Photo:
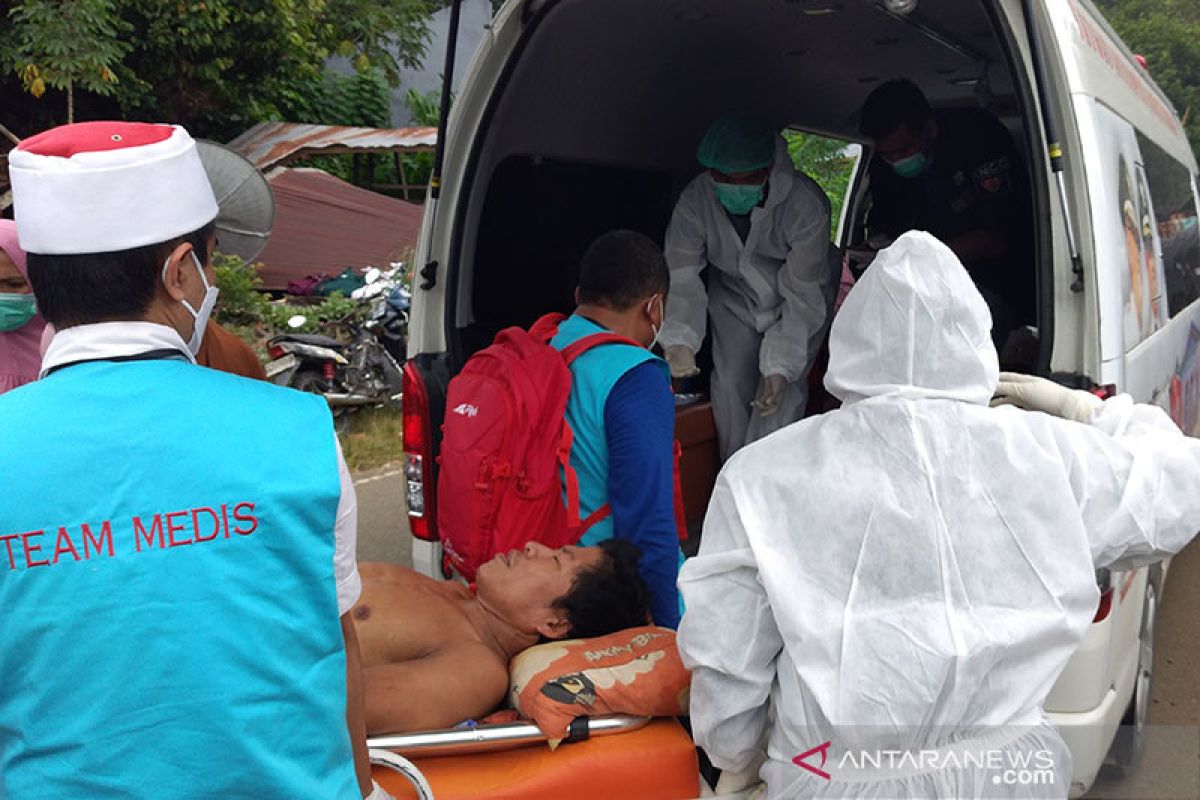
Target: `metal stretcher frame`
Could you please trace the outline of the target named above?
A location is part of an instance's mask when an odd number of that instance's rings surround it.
[[[532,722],[516,722],[481,725],[470,728],[445,729],[402,734],[386,734],[368,737],[372,764],[387,767],[402,774],[412,784],[420,800],[435,800],[432,788],[416,765],[408,761],[408,757],[414,758],[484,753],[516,748],[550,741]],[[590,718],[580,717],[573,721],[567,742],[577,742],[592,737],[637,731],[649,724],[653,718],[628,715],[609,715]],[[724,800],[749,800],[755,795],[759,785],[739,786],[716,795],[701,777],[701,798],[720,798]]]
[[[532,721],[477,725],[473,727],[436,730],[399,734],[385,734],[368,737],[368,748],[386,750],[408,757],[427,757],[471,754],[515,748],[550,741]],[[644,727],[651,721],[650,717],[626,715],[608,715],[593,717],[578,717],[571,724],[569,734],[563,742],[579,742],[591,737],[631,732]]]

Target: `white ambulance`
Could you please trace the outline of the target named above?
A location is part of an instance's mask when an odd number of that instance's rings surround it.
[[[915,81],[936,108],[984,108],[1011,131],[1030,177],[1028,211],[1035,233],[1037,280],[1027,287],[1038,307],[1036,371],[1076,386],[1123,392],[1163,406],[1189,434],[1200,432],[1200,249],[1196,242],[1196,163],[1175,112],[1146,71],[1087,0],[509,0],[494,20],[454,102],[441,143],[444,168],[430,195],[418,248],[404,397],[407,496],[416,567],[430,575],[443,572],[436,526],[436,457],[448,379],[503,326],[528,323],[549,310],[570,311],[580,255],[595,236],[614,228],[633,228],[661,240],[677,195],[697,171],[695,145],[710,121],[732,109],[868,148],[858,132],[858,111],[870,90],[897,76]],[[1094,623],[1046,704],[1074,753],[1073,795],[1087,791],[1103,763],[1130,770],[1140,757],[1150,696],[1154,619],[1166,569],[1159,567],[1096,576],[1102,592]],[[843,208],[838,245],[862,242],[867,170],[858,168]]]

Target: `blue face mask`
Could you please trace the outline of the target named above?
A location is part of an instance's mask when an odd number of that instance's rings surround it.
[[[915,178],[923,174],[930,164],[930,159],[922,151],[915,154],[891,163],[891,167],[896,174],[904,178]]]
[[[715,182],[716,197],[723,207],[730,213],[736,215],[743,215],[747,214],[762,201],[764,193],[764,184],[734,184]]]
[[[0,332],[9,332],[19,329],[29,322],[36,312],[35,298],[32,294],[14,293],[0,293]]]

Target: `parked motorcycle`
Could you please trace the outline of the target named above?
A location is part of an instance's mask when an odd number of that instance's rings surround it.
[[[361,307],[331,325],[346,332],[348,342],[323,334],[286,333],[268,341],[268,352],[272,359],[264,369],[272,382],[323,395],[332,409],[336,427],[341,431],[348,427],[350,414],[359,407],[399,403],[402,384],[402,364],[404,360],[410,297],[398,280],[402,265],[395,265],[386,273],[372,267],[365,275],[366,284],[351,294],[351,298],[369,305],[365,319],[361,319]],[[300,328],[308,321],[302,314],[289,319],[289,327]]]

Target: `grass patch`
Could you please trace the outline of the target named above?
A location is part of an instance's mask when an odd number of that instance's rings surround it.
[[[352,414],[349,432],[341,436],[341,445],[350,471],[368,470],[401,460],[403,455],[402,438],[402,413],[400,409],[380,407],[362,409]]]

